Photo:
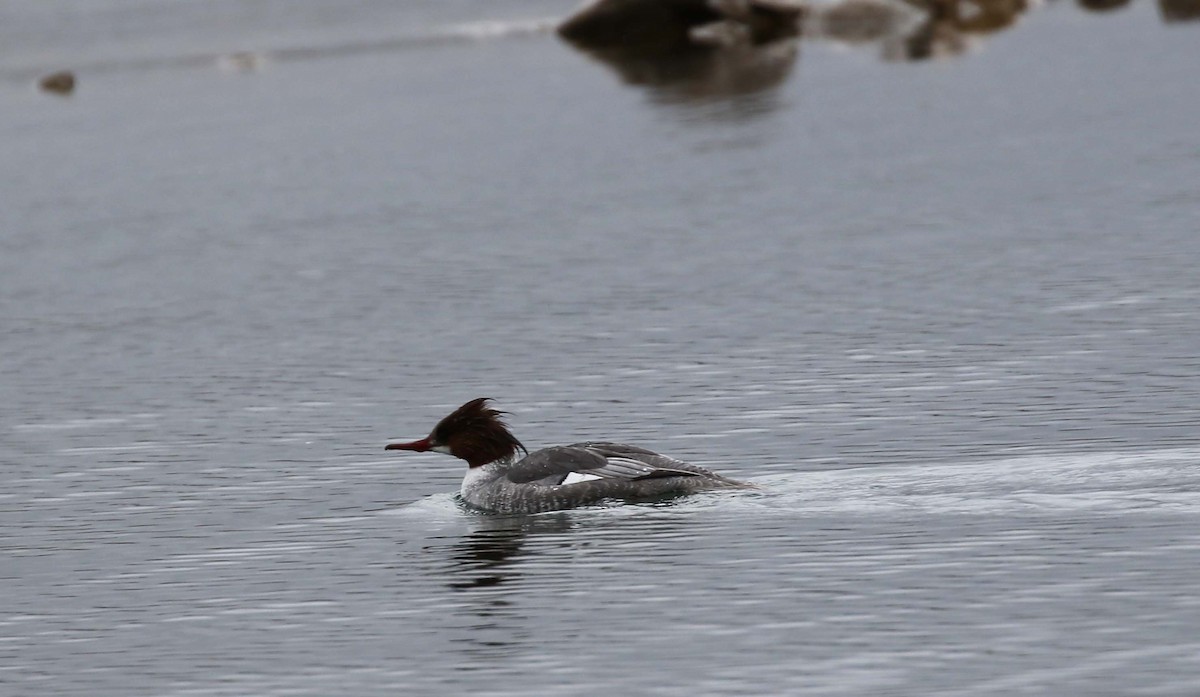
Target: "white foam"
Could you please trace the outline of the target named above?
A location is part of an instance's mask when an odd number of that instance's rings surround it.
[[[537,18],[521,20],[492,20],[472,22],[448,26],[444,31],[449,36],[477,39],[497,38],[547,33],[553,30],[557,20],[550,18]]]
[[[744,500],[751,504],[791,511],[816,512],[895,513],[1032,514],[1071,511],[1105,515],[1123,515],[1148,512],[1200,512],[1200,448],[1181,448],[1151,451],[1029,455],[1022,457],[951,464],[887,466],[758,477],[753,480],[766,488],[767,496]]]
[[[86,419],[88,418],[75,419],[59,422],[27,424],[18,424],[13,426],[13,430],[24,431],[47,430],[62,430],[96,428],[121,424],[126,422],[126,418],[112,417]]]

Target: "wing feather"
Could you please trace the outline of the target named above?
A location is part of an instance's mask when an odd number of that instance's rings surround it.
[[[545,484],[560,484],[572,474],[583,474],[602,479],[631,480],[671,477],[703,476],[721,478],[709,470],[635,446],[603,442],[587,442],[566,446],[558,446],[535,451],[514,465],[506,478],[515,483],[527,483],[543,480]]]
[[[535,451],[515,464],[507,474],[507,478],[514,483],[528,483],[552,477],[564,478],[573,472],[591,473],[607,464],[604,457],[585,449],[573,446],[556,446]]]

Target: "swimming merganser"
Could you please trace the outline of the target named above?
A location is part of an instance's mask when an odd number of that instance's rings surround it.
[[[385,450],[431,451],[452,455],[466,461],[469,467],[461,488],[461,498],[476,508],[499,513],[531,513],[569,508],[609,499],[653,499],[717,488],[757,488],[753,485],[727,478],[710,471],[636,446],[605,442],[587,442],[546,448],[529,453],[500,418],[503,413],[490,407],[488,398],[477,398],[463,405],[439,422],[427,437],[412,442],[387,444]],[[517,459],[518,450],[526,456]]]

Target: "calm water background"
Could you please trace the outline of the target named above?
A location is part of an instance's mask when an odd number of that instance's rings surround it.
[[[632,85],[543,30],[574,1],[321,2],[93,0],[0,4],[0,539],[0,695],[596,694],[604,687],[630,694],[1194,695],[1200,693],[1200,318],[1200,23],[1164,24],[1150,2],[1097,16],[1062,2],[1038,8],[964,55],[934,62],[885,63],[873,48],[807,40],[786,81],[753,95],[688,99],[668,90]],[[384,456],[387,439],[421,436],[454,405],[483,394],[496,398],[529,446],[605,437],[637,443],[765,485],[765,491],[514,518],[473,515],[454,504],[461,464],[436,455]],[[64,66],[81,77],[69,99],[35,92],[32,78]],[[247,73],[218,56],[252,49],[266,57]]]

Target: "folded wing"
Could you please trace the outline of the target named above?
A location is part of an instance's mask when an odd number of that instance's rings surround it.
[[[534,452],[516,464],[508,474],[508,479],[515,483],[527,483],[542,480],[547,484],[560,484],[573,474],[585,476],[589,478],[636,480],[669,477],[720,477],[709,470],[638,447],[624,444],[601,442],[587,442],[572,445],[547,448]]]

